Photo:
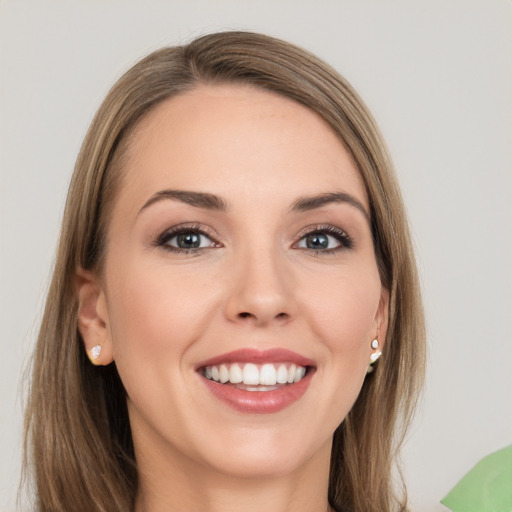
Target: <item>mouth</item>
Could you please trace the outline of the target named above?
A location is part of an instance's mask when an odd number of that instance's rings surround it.
[[[288,350],[276,349],[261,351],[249,349],[243,349],[219,356],[202,363],[196,369],[202,380],[214,396],[233,408],[244,413],[275,413],[289,406],[300,399],[306,391],[316,369],[312,361]]]
[[[275,390],[291,384],[297,383],[302,380],[309,371],[311,371],[311,367],[298,365],[290,362],[272,363],[257,364],[249,363],[236,362],[224,364],[207,366],[200,370],[201,375],[207,379],[225,385],[232,386],[238,389],[249,391],[265,392]]]

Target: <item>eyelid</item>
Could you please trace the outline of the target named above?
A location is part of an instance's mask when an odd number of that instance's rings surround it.
[[[345,230],[331,224],[318,224],[316,225],[311,225],[304,228],[297,234],[296,239],[292,246],[294,248],[319,253],[333,253],[341,250],[353,248],[353,241],[349,234]],[[336,237],[340,245],[335,248],[318,251],[314,249],[305,249],[297,247],[297,244],[306,236],[317,233],[320,234],[325,234]]]
[[[218,240],[217,236],[212,229],[207,226],[196,223],[180,223],[164,230],[156,239],[153,245],[163,248],[172,252],[184,252],[186,253],[193,252],[197,253],[209,248],[222,247],[222,245]],[[194,232],[206,237],[212,241],[212,245],[209,247],[204,247],[185,249],[169,245],[167,242],[180,234]]]

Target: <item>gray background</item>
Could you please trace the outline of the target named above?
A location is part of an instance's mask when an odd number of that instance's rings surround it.
[[[0,510],[13,512],[19,472],[23,396],[20,390],[20,377],[35,338],[49,276],[67,186],[80,143],[97,106],[117,77],[140,57],[153,49],[213,30],[243,28],[266,32],[302,45],[331,63],[356,87],[376,117],[392,152],[408,207],[418,253],[428,320],[429,366],[422,407],[405,445],[404,464],[413,510],[421,512],[445,510],[438,501],[479,458],[512,442],[511,372],[512,254],[512,57],[511,2],[495,0],[353,1],[144,1],[39,2],[22,0],[0,3]]]

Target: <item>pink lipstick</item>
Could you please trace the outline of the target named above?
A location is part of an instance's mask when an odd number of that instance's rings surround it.
[[[277,412],[289,406],[301,398],[308,388],[315,370],[314,361],[289,350],[281,349],[258,350],[254,349],[241,349],[206,360],[196,366],[196,370],[209,390],[219,399],[236,410],[247,413],[267,414]]]

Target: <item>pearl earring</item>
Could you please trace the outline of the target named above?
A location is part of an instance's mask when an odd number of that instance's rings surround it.
[[[92,359],[94,360],[98,359],[101,353],[101,349],[102,349],[101,345],[95,345],[90,351]]]
[[[382,354],[382,353],[379,349],[378,351],[379,345],[378,339],[374,339],[371,343],[371,348],[377,351],[373,352],[370,356],[370,364],[367,369],[367,373],[370,373],[374,371],[374,369],[372,365],[379,359]]]

